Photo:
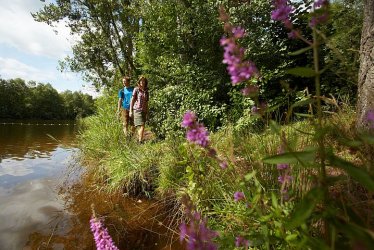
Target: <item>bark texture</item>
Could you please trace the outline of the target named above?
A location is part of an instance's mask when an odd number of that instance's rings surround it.
[[[356,127],[361,130],[364,129],[364,130],[368,129],[369,124],[366,118],[368,111],[373,110],[374,112],[374,0],[364,0],[364,16],[360,48],[360,66],[358,80],[358,89],[357,112],[357,118]]]

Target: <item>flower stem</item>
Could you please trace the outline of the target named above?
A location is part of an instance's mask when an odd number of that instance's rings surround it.
[[[322,208],[325,208],[328,200],[328,192],[326,184],[326,158],[324,144],[324,133],[322,123],[323,120],[322,115],[321,92],[321,87],[319,65],[319,59],[318,48],[319,46],[316,29],[313,27],[313,57],[315,76],[315,83],[317,103],[317,123],[316,130],[318,134],[317,136],[318,148],[320,160],[319,184],[322,189],[323,189],[323,193]],[[325,219],[324,224],[324,235],[326,240],[328,241],[330,240],[329,235],[329,230],[327,221]]]

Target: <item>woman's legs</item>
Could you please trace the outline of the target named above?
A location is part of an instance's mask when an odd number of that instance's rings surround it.
[[[144,124],[140,126],[138,132],[138,141],[141,142],[143,141],[144,133],[144,126],[145,128]]]

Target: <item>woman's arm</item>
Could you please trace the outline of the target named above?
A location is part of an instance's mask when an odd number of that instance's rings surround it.
[[[133,114],[133,107],[135,103],[136,97],[135,97],[137,93],[136,90],[137,89],[134,89],[133,94],[131,98],[130,105],[129,116],[131,117]]]

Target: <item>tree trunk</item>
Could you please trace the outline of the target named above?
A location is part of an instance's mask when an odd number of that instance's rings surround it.
[[[364,16],[362,32],[361,38],[360,53],[360,66],[358,80],[358,89],[357,112],[357,116],[356,127],[360,130],[366,130],[369,128],[369,124],[367,120],[367,115],[368,111],[374,111],[374,0],[364,0]]]

